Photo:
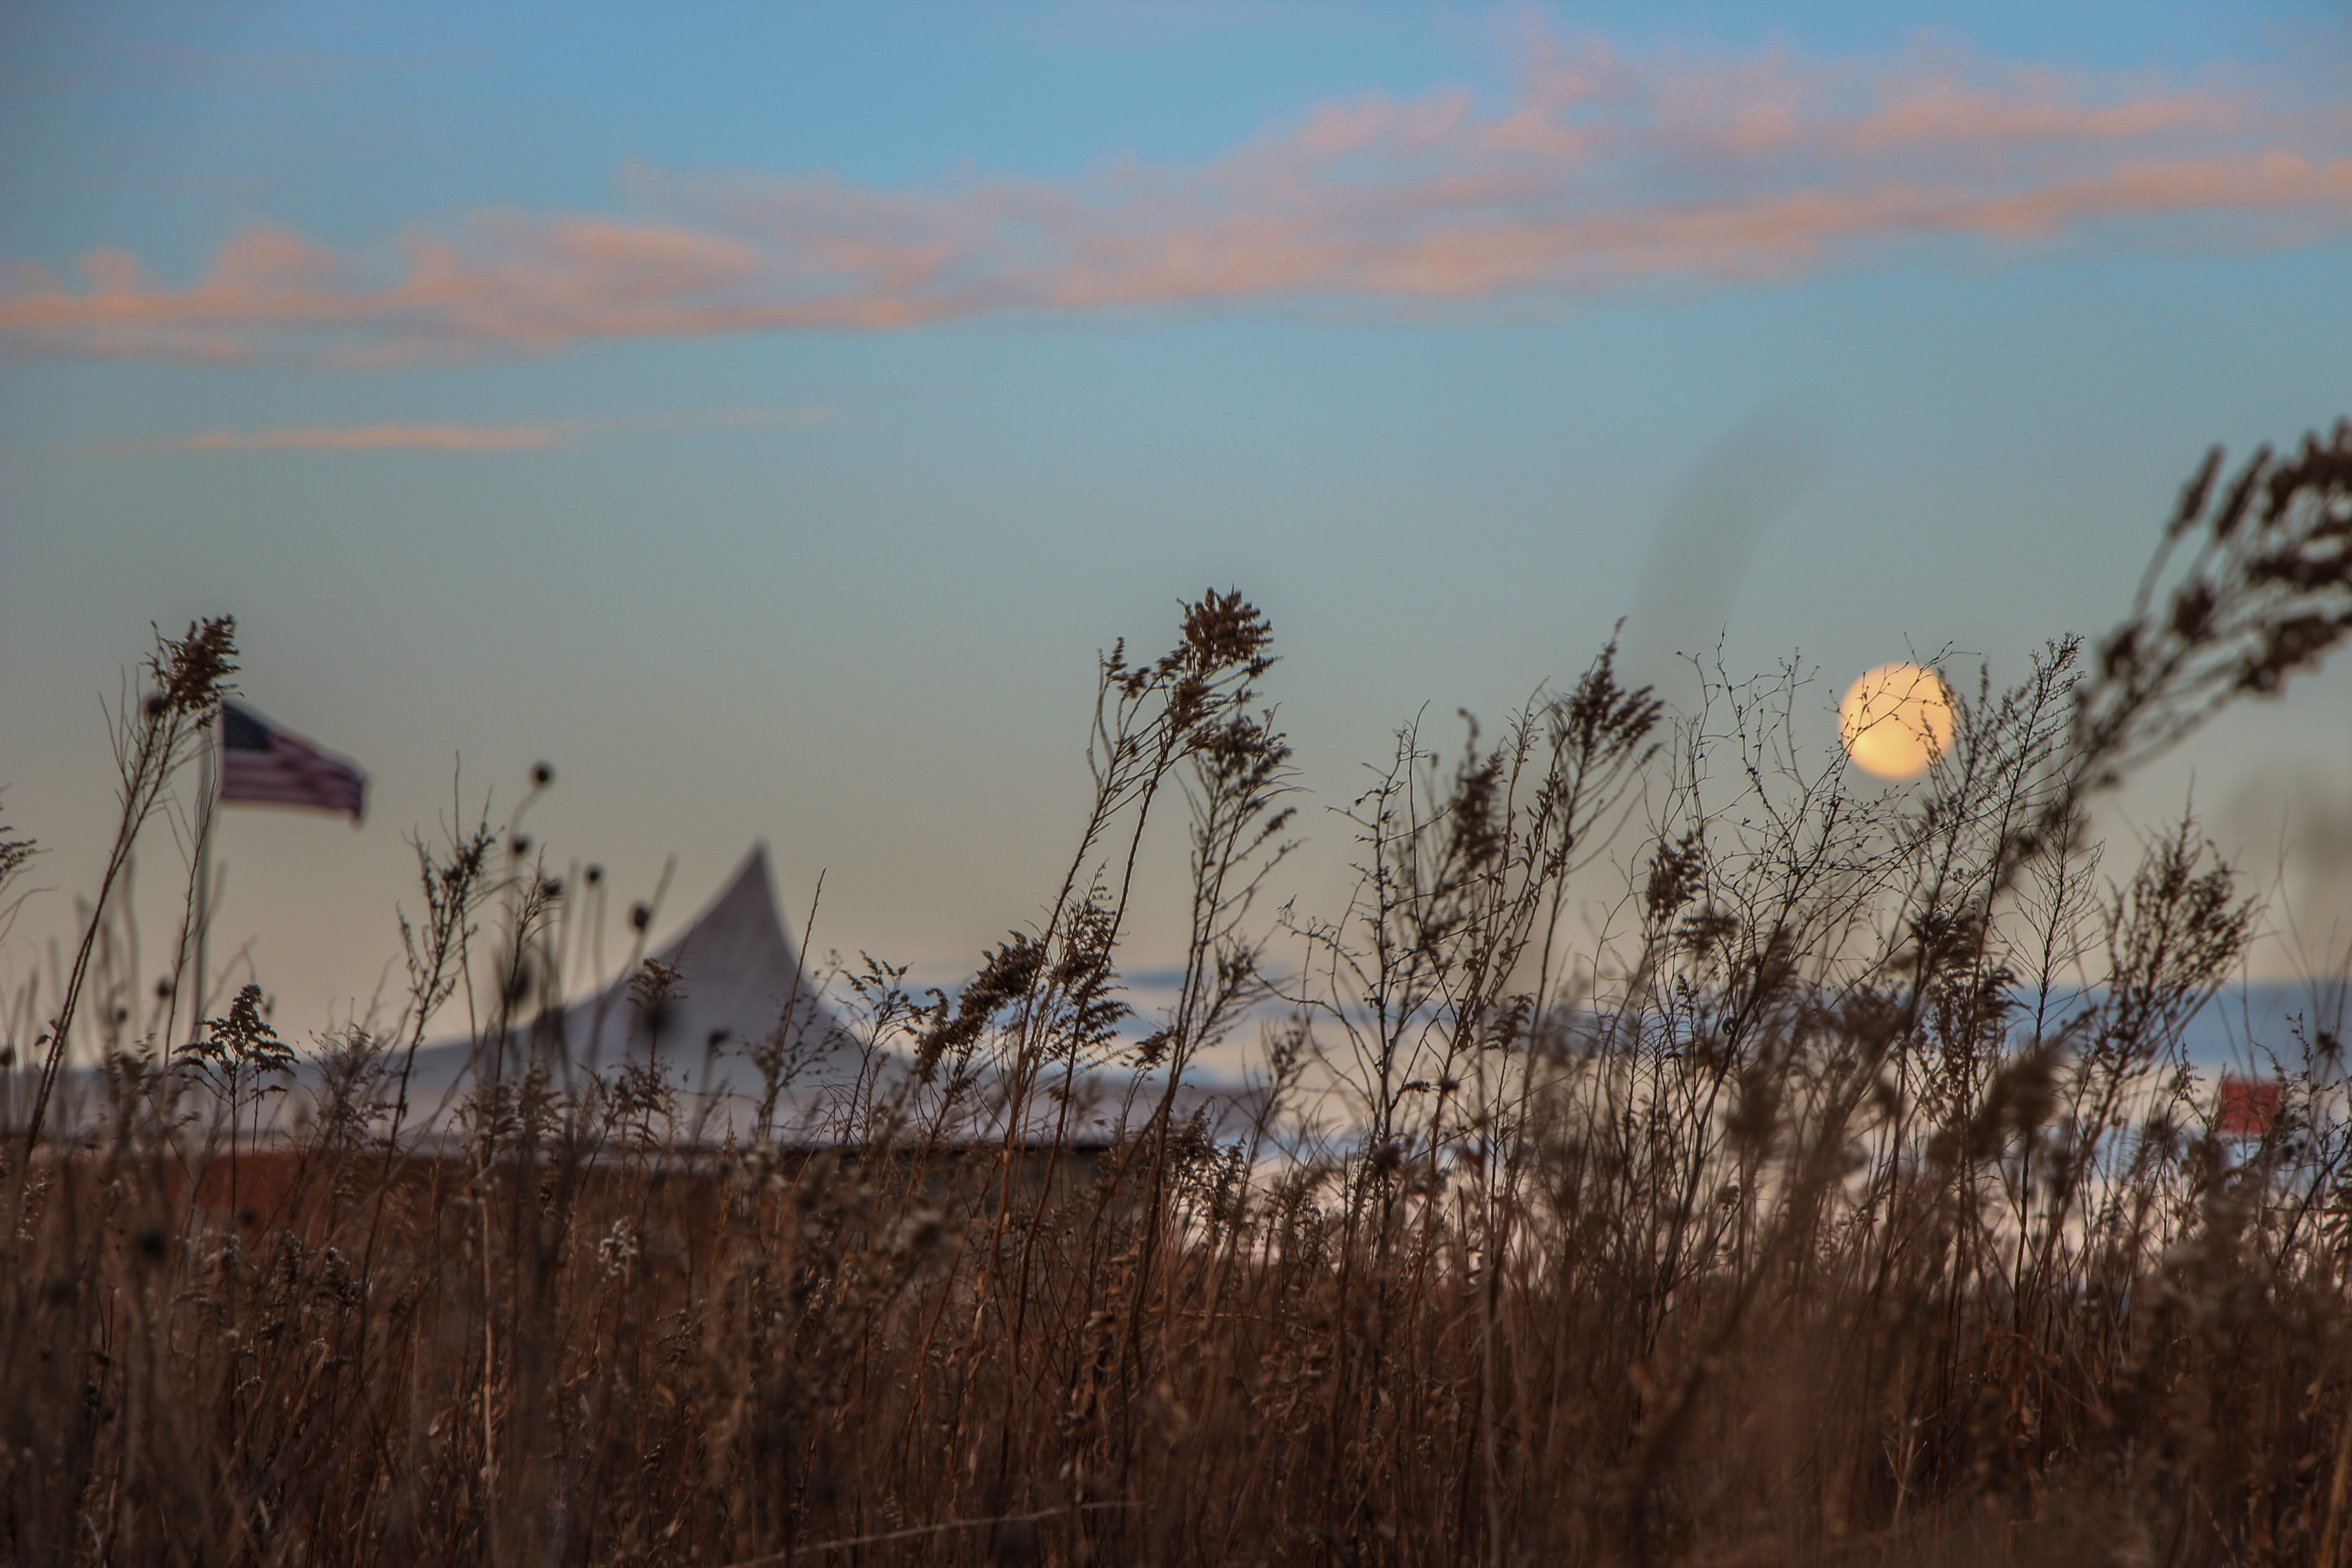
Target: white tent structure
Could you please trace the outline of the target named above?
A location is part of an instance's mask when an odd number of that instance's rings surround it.
[[[632,984],[646,971],[644,961],[597,993],[516,1025],[501,1038],[452,1040],[419,1049],[408,1081],[411,1109],[436,1121],[486,1076],[509,1080],[545,1060],[556,1087],[578,1090],[589,1071],[610,1071],[624,1061],[661,1064],[680,1093],[680,1119],[703,1142],[767,1131],[802,1140],[856,1136],[855,1109],[908,1089],[912,1063],[896,1052],[861,1050],[809,973],[781,921],[765,846],[755,843],[727,884],[678,935],[648,957],[677,976],[671,995],[650,1008]],[[1073,1088],[1089,1109],[1066,1115],[1049,1096],[1030,1108],[1036,1137],[1055,1130],[1081,1142],[1109,1138],[1115,1122],[1147,1114],[1159,1099],[1156,1088],[1120,1112],[1114,1084],[1082,1074]],[[1181,1121],[1203,1110],[1229,1136],[1238,1132],[1258,1110],[1256,1092],[1230,1085],[1186,1084],[1173,1108]],[[1002,1081],[991,1068],[980,1073],[961,1135],[1003,1136],[1004,1111],[995,1100]],[[780,1047],[790,1071],[769,1128],[752,1125],[765,1087],[751,1050]]]
[[[756,843],[723,888],[679,934],[647,957],[677,976],[667,994],[650,1005],[631,985],[645,971],[644,961],[597,993],[514,1024],[504,1034],[430,1043],[417,1050],[409,1079],[410,1103],[428,1105],[475,1076],[513,1079],[543,1059],[560,1086],[627,1060],[661,1062],[683,1088],[704,1096],[758,1096],[761,1087],[750,1050],[774,1042],[798,1068],[790,1086],[796,1100],[846,1088],[857,1076],[842,1024],[804,967],[780,918],[766,846]]]
[[[610,1079],[623,1064],[656,1065],[676,1094],[678,1132],[695,1142],[765,1133],[807,1142],[856,1136],[860,1108],[908,1089],[909,1061],[895,1052],[861,1050],[803,962],[781,919],[766,847],[756,843],[717,894],[676,936],[591,994],[515,1019],[503,1029],[478,1018],[467,1033],[426,1042],[411,1054],[395,1047],[377,1061],[369,1094],[378,1122],[404,1101],[403,1126],[430,1141],[457,1132],[463,1109],[484,1083],[516,1083],[542,1063],[551,1088],[574,1096],[588,1090],[592,1072]],[[1158,1102],[1156,1088],[1120,1109],[1112,1084],[1082,1075],[1076,1086],[1092,1108],[1066,1117],[1048,1100],[1031,1108],[1041,1136],[1057,1124],[1077,1140],[1101,1140]],[[68,1075],[51,1122],[59,1136],[98,1137],[107,1114],[103,1075],[86,1068]],[[1239,1086],[1186,1083],[1173,1109],[1181,1121],[1203,1109],[1229,1135],[1247,1123],[1259,1097]],[[288,1095],[270,1098],[266,1120],[282,1136],[316,1112],[327,1089],[328,1064],[315,1056],[302,1060]],[[1001,1137],[1003,1108],[994,1104],[997,1074],[982,1069],[962,1132]],[[767,1128],[753,1126],[765,1085],[753,1052],[780,1047],[788,1076]],[[676,976],[666,995],[650,1005],[634,985],[648,958]]]

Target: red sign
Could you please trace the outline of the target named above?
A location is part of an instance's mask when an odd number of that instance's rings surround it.
[[[2217,1130],[2221,1135],[2258,1138],[2266,1135],[2276,1122],[2282,1108],[2282,1085],[2276,1080],[2224,1076],[2221,1084],[2221,1100]]]

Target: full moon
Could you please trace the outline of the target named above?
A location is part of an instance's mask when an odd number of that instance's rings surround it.
[[[1955,718],[1948,689],[1936,671],[1909,662],[1894,662],[1873,668],[1853,683],[1840,708],[1841,738],[1853,761],[1871,774],[1891,779],[1909,778],[1924,771],[1950,743]]]

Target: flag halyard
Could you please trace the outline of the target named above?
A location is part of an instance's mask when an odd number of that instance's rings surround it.
[[[224,804],[241,803],[315,808],[349,814],[356,823],[363,815],[367,776],[357,764],[276,726],[241,704],[222,703],[219,799]]]

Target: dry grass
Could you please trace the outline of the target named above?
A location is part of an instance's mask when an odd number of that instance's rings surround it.
[[[2180,1026],[2238,961],[2254,916],[2187,824],[2110,883],[2082,837],[2086,799],[2238,692],[2272,693],[2352,631],[2352,431],[2192,484],[2127,624],[2092,650],[2053,645],[2018,689],[1969,695],[1951,749],[1914,793],[1860,792],[1792,746],[1795,678],[1713,686],[1707,713],[1675,721],[1601,661],[1446,763],[1406,732],[1392,766],[1354,806],[1359,897],[1332,919],[1256,907],[1287,840],[1288,752],[1258,706],[1270,633],[1239,596],[1204,598],[1163,660],[1105,665],[1090,816],[1044,926],[995,950],[953,1003],[911,997],[877,964],[843,990],[864,1049],[913,1064],[835,1106],[824,1151],[698,1138],[666,1074],[625,1068],[562,1093],[545,1070],[484,1074],[455,1136],[421,1137],[404,1063],[467,973],[494,973],[486,1062],[549,988],[564,894],[486,831],[425,849],[404,1016],[335,1041],[315,1113],[297,1137],[257,1139],[257,1105],[282,1078],[274,1034],[247,997],[189,1051],[145,1056],[107,983],[104,907],[12,1084],[0,1311],[0,1556],[43,1563],[2352,1563],[2352,1162],[2337,1018],[2284,1042],[2283,1112],[2261,1136],[2231,1135],[2180,1055]],[[1157,810],[1190,823],[1193,931],[1180,1002],[1139,1046],[1124,1032],[1117,961],[1142,823]],[[230,672],[225,626],[160,645],[155,703],[123,719],[124,858]],[[1205,1046],[1272,1015],[1252,1131],[1229,1140],[1176,1114],[1175,1087]],[[68,1143],[40,1131],[73,1038],[114,1046],[104,1136]],[[1073,1102],[1091,1091],[1125,1107],[1108,1148],[1078,1147]],[[1572,930],[1580,899],[1610,875],[1625,889],[1599,931]],[[774,1100],[795,1066],[780,1040],[749,1053]],[[187,1037],[163,998],[149,1042]]]

